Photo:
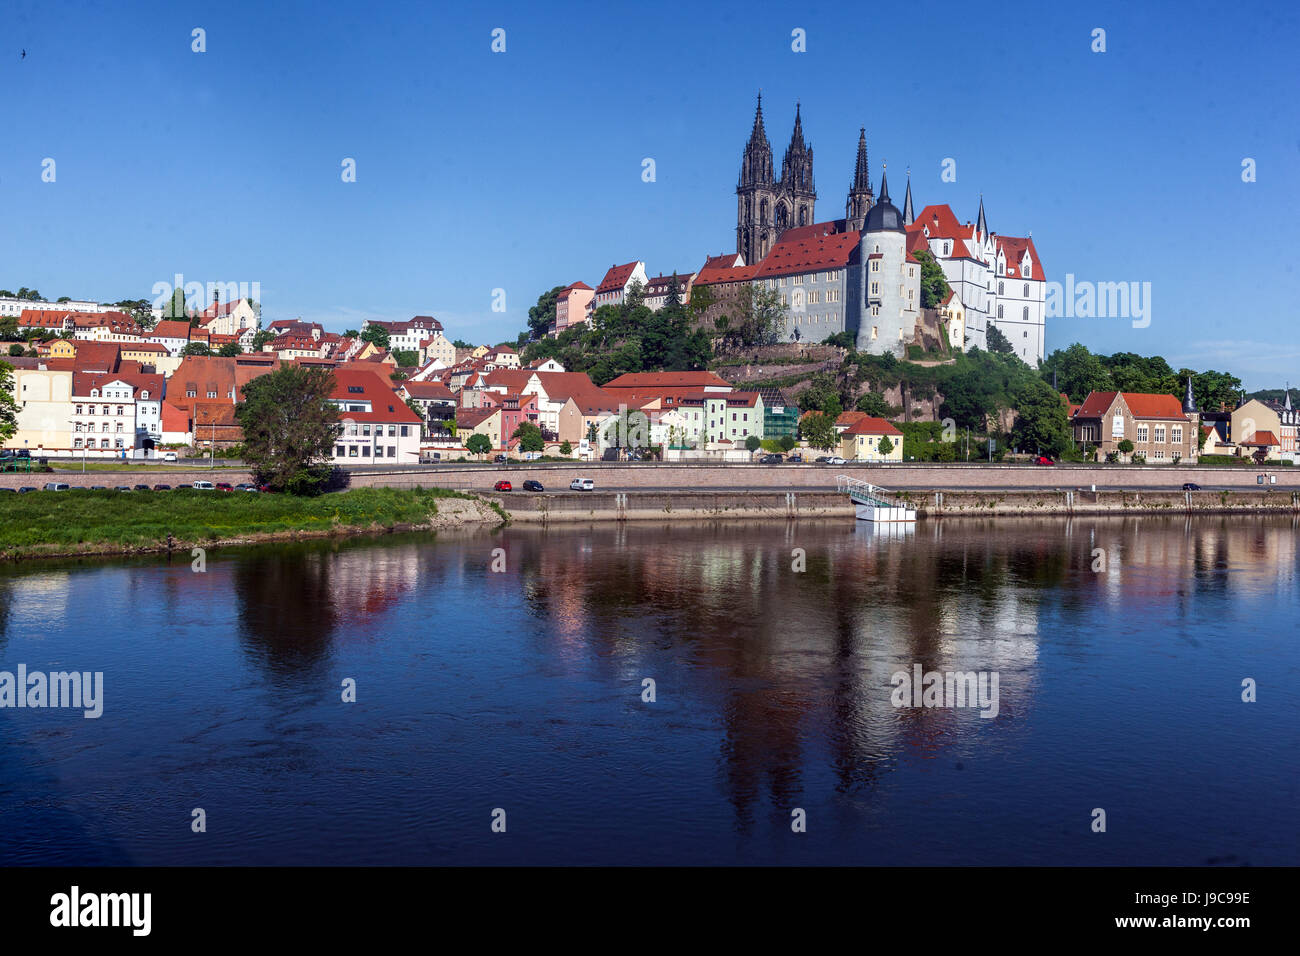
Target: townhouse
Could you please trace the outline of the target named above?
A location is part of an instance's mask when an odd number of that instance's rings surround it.
[[[338,464],[412,464],[419,460],[422,419],[393,391],[383,371],[352,365],[336,367],[333,372],[335,384],[329,400],[338,407],[341,427],[335,445],[333,461]]]
[[[1114,454],[1124,461],[1138,455],[1148,463],[1195,462],[1198,456],[1199,414],[1189,396],[1182,404],[1173,395],[1117,392],[1091,392],[1070,419],[1076,444],[1094,446],[1102,457]],[[1122,452],[1119,446],[1122,441],[1132,442],[1132,452]]]
[[[634,285],[640,285],[643,289],[648,282],[644,263],[639,260],[629,263],[611,266],[604,278],[595,291],[593,310],[605,305],[620,305],[624,303],[627,295]]]

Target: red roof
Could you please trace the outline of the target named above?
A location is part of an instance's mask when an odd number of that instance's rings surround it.
[[[455,400],[455,395],[440,381],[408,381],[402,382],[402,387],[412,398],[428,400]]]
[[[1124,403],[1134,418],[1145,419],[1177,420],[1186,418],[1179,400],[1171,395],[1163,394],[1104,392],[1090,392],[1076,413],[1077,418],[1100,418],[1107,414],[1116,401],[1116,397],[1122,394]]]
[[[623,291],[626,286],[639,262],[635,261],[622,265],[612,266],[607,272],[597,290],[597,294]]]
[[[905,227],[907,232],[921,232],[931,238],[965,240],[971,237],[971,228],[963,226],[947,204],[925,206],[916,217],[913,223]],[[964,245],[955,245],[953,252],[954,257],[965,257],[968,251]]]
[[[560,292],[557,298],[566,298],[571,292],[578,291],[592,291],[590,286],[580,280],[570,285]]]
[[[606,383],[604,388],[609,389],[631,388],[636,389],[686,388],[724,387],[731,390],[731,383],[709,371],[689,371],[685,372],[625,373]]]
[[[1251,439],[1241,441],[1238,443],[1242,445],[1259,446],[1278,446],[1281,444],[1272,431],[1266,430],[1261,430],[1255,432]]]
[[[884,419],[867,415],[864,415],[842,433],[847,436],[868,435],[877,435],[902,436],[901,431]]]
[[[713,284],[748,281],[753,279],[760,266],[713,267],[706,264],[701,270],[694,283],[696,287]]]
[[[353,365],[337,367],[333,372],[335,385],[330,398],[343,401],[368,401],[372,407],[370,412],[339,410],[340,418],[360,422],[407,423],[416,424],[423,420],[394,392],[384,375],[377,371]]]
[[[850,255],[858,243],[861,234],[856,231],[850,232],[789,239],[787,231],[758,267],[755,278],[762,278],[836,269],[847,267]]]
[[[152,337],[189,339],[191,327],[188,322],[177,320],[164,320],[158,322],[149,334]]]
[[[1007,275],[1014,278],[1019,277],[1045,281],[1045,274],[1031,237],[1023,238],[997,236],[996,241],[1003,250],[1007,265]],[[1031,274],[1027,276],[1020,276],[1019,266],[1027,249],[1031,259]]]
[[[73,314],[72,310],[23,309],[18,320],[18,326],[29,328],[62,328],[67,317]]]

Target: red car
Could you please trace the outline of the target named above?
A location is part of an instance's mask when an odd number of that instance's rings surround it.
[[[1035,465],[1046,466],[1054,466],[1055,462],[1047,456],[1038,456],[1034,461]]]
[[[494,491],[503,492],[510,492],[513,491],[511,481],[500,480],[494,484]]]
[[[234,488],[230,483],[222,482],[217,482],[215,485],[215,490],[226,492],[233,492]]]

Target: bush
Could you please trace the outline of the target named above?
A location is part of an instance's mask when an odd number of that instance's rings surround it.
[[[761,446],[761,440],[755,435],[749,435],[745,441],[745,447],[750,453],[757,451]]]
[[[778,442],[779,449],[783,452],[788,452],[795,448],[797,444],[797,440],[791,435],[781,436]]]

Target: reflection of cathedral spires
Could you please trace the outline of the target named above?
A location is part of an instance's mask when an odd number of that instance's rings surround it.
[[[860,231],[866,216],[873,203],[873,193],[870,181],[867,148],[865,137],[865,128],[861,128],[857,149],[854,178],[849,191],[846,203],[846,231]]]

